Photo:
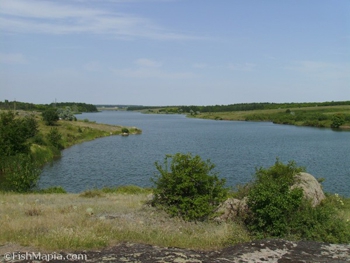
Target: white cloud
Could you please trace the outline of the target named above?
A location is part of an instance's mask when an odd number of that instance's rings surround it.
[[[0,53],[0,63],[7,64],[25,64],[27,63],[27,59],[21,54],[17,53],[13,53],[9,54]]]
[[[249,63],[234,63],[236,64],[232,63],[229,63],[228,67],[230,70],[237,71],[253,71],[255,69],[256,65],[257,64]]]
[[[69,5],[62,1],[53,2],[36,0],[26,1],[28,0],[18,0],[4,1],[0,1],[0,29],[6,32],[46,34],[73,34],[77,33],[104,34],[120,38],[146,38],[162,40],[187,40],[200,39],[197,37],[180,33],[172,32],[156,24],[149,19],[129,14],[122,13],[106,9],[96,9],[88,8],[84,2],[69,2]]]

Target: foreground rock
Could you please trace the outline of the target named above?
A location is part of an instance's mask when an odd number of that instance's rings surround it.
[[[304,195],[304,197],[311,201],[312,206],[314,207],[320,204],[322,200],[326,198],[322,189],[322,187],[315,177],[310,174],[302,172],[296,175],[297,182],[291,187],[294,188],[302,188]]]
[[[75,262],[111,262],[124,263],[128,262],[149,263],[211,263],[244,262],[276,262],[280,263],[295,262],[326,262],[331,263],[350,262],[350,245],[339,245],[305,241],[294,242],[282,240],[262,240],[253,242],[240,244],[223,249],[219,251],[198,251],[175,248],[163,248],[149,245],[125,243],[100,251],[82,251],[74,253],[86,254],[86,261],[73,261]],[[0,262],[29,262],[27,261],[6,261],[4,257],[0,257]],[[74,262],[72,261],[63,261],[53,260],[49,262]],[[62,252],[61,255],[68,255]]]

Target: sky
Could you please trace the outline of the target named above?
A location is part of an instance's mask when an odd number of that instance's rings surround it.
[[[350,100],[350,0],[344,0],[176,0],[0,0],[0,100],[19,101],[43,104],[54,102],[82,102],[96,104],[153,105],[220,105],[256,102],[314,102]]]

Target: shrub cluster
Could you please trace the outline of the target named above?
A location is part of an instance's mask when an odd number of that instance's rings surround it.
[[[155,185],[154,192],[154,197],[151,203],[156,206],[160,206],[173,216],[179,216],[186,220],[203,220],[208,218],[213,215],[215,210],[219,204],[227,198],[228,191],[224,186],[226,180],[218,178],[217,174],[212,171],[215,167],[209,160],[204,161],[198,156],[193,156],[190,154],[178,154],[165,156],[164,167],[157,162],[155,164],[159,174],[152,179]],[[171,161],[169,165],[169,158]]]
[[[325,242],[342,243],[350,242],[350,223],[341,218],[339,212],[344,203],[340,196],[328,197],[317,207],[312,207],[311,202],[303,197],[303,189],[292,187],[297,180],[295,175],[305,170],[303,167],[299,167],[292,161],[285,165],[277,159],[274,165],[269,168],[260,168],[256,170],[254,182],[239,187],[239,190],[231,195],[240,198],[246,197],[249,209],[246,213],[242,213],[237,220],[244,224],[254,238],[264,238],[271,237],[312,240]],[[224,186],[225,181],[218,178],[216,173],[211,172],[214,166],[210,161],[202,161],[200,157],[189,154],[179,154],[166,156],[163,166],[156,162],[156,167],[159,173],[153,179],[155,186],[153,190],[154,196],[152,204],[163,209],[173,216],[178,216],[188,221],[192,220],[196,221],[207,219],[214,215],[215,208],[227,198],[228,191]]]
[[[277,160],[274,166],[267,169],[260,168],[256,172],[255,177],[255,181],[250,185],[248,195],[247,194],[249,211],[247,216],[243,219],[251,233],[259,238],[274,237],[283,237],[312,240],[327,242],[343,243],[350,242],[350,225],[340,218],[337,208],[332,200],[328,198],[316,207],[312,207],[311,202],[303,197],[303,191],[299,188],[291,188],[295,181],[295,175],[305,169],[301,167],[297,167],[294,162],[290,162],[286,165]]]

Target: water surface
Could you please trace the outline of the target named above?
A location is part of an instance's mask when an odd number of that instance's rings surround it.
[[[210,159],[216,166],[216,170],[222,178],[226,178],[228,185],[232,186],[245,183],[251,180],[256,168],[261,166],[266,167],[273,165],[277,157],[284,162],[294,160],[299,166],[305,166],[308,172],[319,178],[325,178],[324,189],[329,192],[350,196],[350,132],[336,132],[330,129],[322,129],[281,125],[277,125],[267,122],[216,121],[199,119],[187,118],[183,115],[161,115],[119,111],[97,113],[85,113],[76,117],[80,119],[87,118],[96,122],[138,127],[144,132],[140,135],[132,135],[127,137],[117,136],[111,136],[74,146],[62,152],[62,157],[51,164],[45,166],[39,183],[39,187],[55,186],[60,185],[70,192],[78,192],[96,187],[127,185],[132,184],[140,186],[151,186],[150,178],[156,171],[154,161],[162,162],[166,154],[173,154],[178,152],[198,154],[204,159]]]

